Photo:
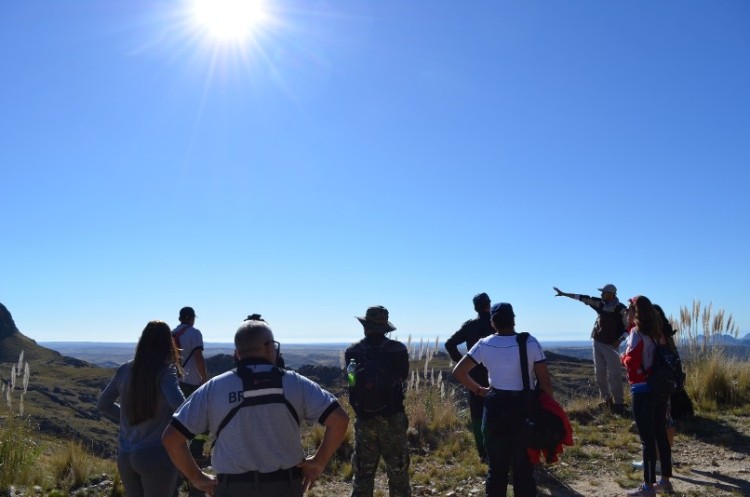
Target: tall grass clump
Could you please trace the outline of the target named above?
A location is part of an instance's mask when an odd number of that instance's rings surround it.
[[[704,307],[699,300],[695,300],[690,307],[681,306],[679,319],[669,319],[677,332],[677,340],[685,366],[687,377],[686,387],[690,396],[701,409],[715,409],[720,406],[740,406],[750,403],[750,364],[745,360],[739,360],[730,353],[724,334],[736,339],[740,333],[732,315],[721,309],[714,311],[712,303]]]
[[[407,345],[410,349],[411,360],[418,362],[412,366],[406,392],[405,406],[410,425],[410,432],[413,438],[412,442],[434,448],[439,445],[447,432],[453,431],[462,426],[462,422],[459,416],[459,408],[456,396],[456,389],[447,382],[442,371],[436,372],[434,368],[430,366],[438,351],[439,339],[435,340],[434,346],[421,340],[418,347],[412,346],[410,338]]]
[[[81,444],[80,442],[69,441],[62,449],[55,452],[49,459],[49,464],[52,476],[60,488],[67,491],[74,490],[85,485],[96,472],[94,460]]]
[[[11,366],[9,379],[0,378],[0,389],[7,408],[7,413],[0,425],[0,495],[12,484],[33,484],[39,482],[39,476],[35,466],[41,452],[33,441],[31,427],[28,420],[23,419],[24,400],[28,387],[30,372],[28,362],[24,362],[24,351],[19,354],[19,361]],[[16,393],[19,398],[16,403]]]
[[[723,355],[726,351],[726,345],[721,335],[728,335],[736,339],[739,333],[739,328],[734,321],[733,314],[728,314],[722,309],[714,311],[712,302],[704,307],[699,300],[694,300],[690,307],[684,306],[680,308],[679,320],[671,320],[678,334],[678,342],[687,359],[699,361],[713,355]]]

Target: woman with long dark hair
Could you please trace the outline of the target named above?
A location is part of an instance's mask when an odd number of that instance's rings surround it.
[[[164,321],[151,321],[146,326],[138,342],[134,360],[122,365],[100,396],[97,408],[109,418],[119,423],[119,446],[117,464],[127,497],[158,497],[171,496],[176,488],[178,473],[161,442],[161,436],[173,413],[185,401],[179,386],[181,373],[179,353],[172,339],[170,327]],[[120,404],[115,403],[119,396]]]
[[[662,320],[651,302],[647,297],[640,295],[631,299],[628,311],[628,319],[633,326],[628,338],[626,350],[622,357],[622,362],[626,369],[632,396],[632,411],[642,445],[643,465],[643,482],[635,489],[627,493],[628,496],[655,496],[657,491],[661,493],[673,493],[672,485],[669,480],[672,475],[671,448],[668,440],[665,420],[668,406],[668,396],[652,392],[647,383],[648,377],[651,373],[656,359],[657,345],[667,343],[662,330]],[[656,483],[656,470],[657,448],[661,466],[661,480]]]

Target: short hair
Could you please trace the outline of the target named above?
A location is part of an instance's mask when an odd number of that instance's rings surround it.
[[[269,339],[269,334],[273,340],[273,333],[270,327],[264,321],[256,320],[245,320],[236,331],[234,339],[235,348],[238,354],[242,356],[247,354],[251,354],[260,351]]]
[[[483,292],[478,294],[473,297],[473,303],[475,311],[480,312],[486,309],[491,303],[490,298],[487,293]]]

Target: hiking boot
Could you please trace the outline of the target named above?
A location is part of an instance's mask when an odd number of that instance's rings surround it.
[[[653,488],[654,488],[655,492],[659,493],[668,494],[673,494],[675,493],[671,482],[663,480],[661,480],[655,484]]]
[[[645,483],[641,483],[637,488],[626,493],[627,496],[632,497],[655,497],[656,493],[654,489],[649,485]]]
[[[612,406],[612,411],[615,415],[619,415],[621,416],[625,414],[625,404],[621,403],[617,403]]]
[[[612,411],[614,407],[614,403],[612,399],[607,399],[607,400],[600,402],[598,405],[599,408],[604,411]]]

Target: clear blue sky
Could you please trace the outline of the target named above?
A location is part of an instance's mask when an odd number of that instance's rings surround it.
[[[745,0],[548,0],[540,1],[267,0],[265,17],[244,40],[222,40],[193,18],[188,1],[33,0],[0,2],[0,231],[0,296],[23,333],[37,340],[135,341],[148,320],[158,318],[176,326],[179,307],[193,305],[206,341],[229,342],[242,317],[256,311],[268,319],[281,342],[347,342],[362,335],[356,316],[375,303],[388,306],[399,337],[446,338],[473,314],[470,297],[481,291],[515,306],[518,327],[546,340],[585,340],[596,315],[580,303],[554,296],[553,288],[595,295],[602,284],[616,283],[623,299],[643,293],[674,314],[697,298],[734,314],[743,334],[750,331],[748,246],[750,242],[750,3]]]

